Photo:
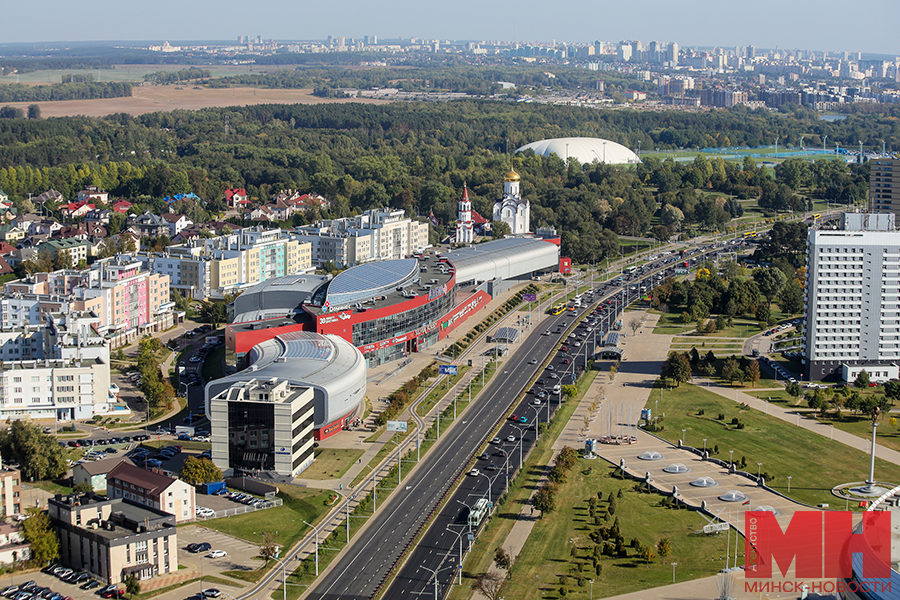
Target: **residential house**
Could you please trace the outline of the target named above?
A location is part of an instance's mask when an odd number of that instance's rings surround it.
[[[195,519],[195,488],[184,481],[146,470],[131,464],[119,463],[106,476],[107,496],[114,498],[124,498],[142,505],[152,507],[175,516],[176,522],[189,521]]]
[[[186,216],[172,213],[163,213],[161,216],[164,221],[168,224],[169,230],[169,237],[172,238],[184,230],[194,225],[193,221]]]
[[[175,518],[171,514],[122,498],[110,498],[89,493],[74,495],[57,495],[47,501],[50,519],[59,539],[59,559],[62,565],[87,572],[102,581],[111,584],[119,584],[131,575],[143,580],[178,571],[178,542]]]
[[[192,240],[200,237],[201,232],[198,228],[194,227],[182,231],[171,238],[171,242],[176,245],[183,244]]]
[[[29,237],[41,235],[51,236],[65,227],[60,222],[50,219],[31,220],[27,232]]]
[[[31,558],[30,544],[25,541],[21,526],[5,523],[0,524],[0,564],[7,565],[13,565]]]
[[[313,209],[327,210],[332,207],[332,203],[319,194],[311,193],[309,194],[304,194],[295,200],[295,206],[297,211],[305,211]]]
[[[131,465],[135,464],[131,460],[125,457],[117,457],[96,461],[92,461],[82,462],[73,466],[73,486],[77,486],[81,484],[87,483],[91,485],[91,491],[96,491],[101,492],[107,490],[107,475],[111,471],[119,464],[124,462]]]
[[[16,249],[16,247],[6,242],[0,241],[0,257],[5,257],[11,255]]]
[[[0,256],[0,276],[9,274],[14,272],[13,267],[8,263],[4,257]]]
[[[90,200],[96,201],[105,205],[108,203],[109,196],[108,192],[102,190],[95,186],[88,186],[83,190],[78,193],[76,199],[79,202],[86,202]]]
[[[295,213],[296,209],[295,204],[292,202],[284,200],[279,200],[265,206],[271,210],[276,221],[285,221],[291,218],[291,216]]]
[[[27,232],[17,225],[10,223],[0,225],[0,240],[7,242],[17,242],[25,238]]]
[[[169,224],[163,218],[148,211],[143,214],[129,217],[129,225],[136,229],[141,237],[153,237],[168,236],[170,231]]]
[[[13,221],[17,217],[18,213],[17,209],[9,203],[0,203],[0,218],[4,221]]]
[[[78,201],[62,205],[59,209],[60,215],[64,218],[75,218],[84,216],[89,212],[95,209],[95,205],[86,201]]]
[[[7,517],[22,513],[21,500],[21,476],[20,471],[14,468],[5,466],[0,466],[0,515]]]
[[[45,203],[49,202],[59,205],[65,203],[63,195],[59,192],[53,189],[46,191],[36,197],[31,198],[34,206],[39,206],[44,207]]]
[[[86,223],[97,223],[103,225],[109,224],[112,211],[105,209],[96,209],[86,214],[84,219]]]
[[[225,189],[225,199],[226,205],[230,208],[241,209],[250,204],[249,196],[244,188],[239,188],[235,189]]]
[[[124,214],[128,213],[131,208],[133,204],[123,199],[121,199],[112,204],[112,210],[117,213]]]
[[[0,190],[0,202],[5,203],[9,202],[9,197],[1,188]]]
[[[54,257],[61,252],[68,254],[73,266],[79,264],[83,259],[86,263],[89,253],[90,243],[83,239],[78,238],[72,238],[52,239],[40,244],[37,248],[39,253],[45,249],[49,250],[50,254]]]
[[[269,205],[265,205],[254,209],[249,213],[250,220],[255,221],[263,221],[270,222],[278,220]]]

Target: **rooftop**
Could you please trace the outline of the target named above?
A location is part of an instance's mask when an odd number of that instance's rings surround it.
[[[129,460],[127,463],[121,462],[108,472],[107,477],[108,482],[114,479],[137,486],[148,491],[149,494],[154,495],[160,493],[177,480],[170,477],[134,466]]]

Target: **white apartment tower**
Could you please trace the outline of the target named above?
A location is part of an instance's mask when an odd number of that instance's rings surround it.
[[[809,230],[806,287],[806,375],[810,380],[837,379],[844,373],[857,373],[863,366],[874,379],[884,380],[888,371],[896,373],[900,355],[900,232],[895,231],[895,215],[891,213],[843,213],[840,230]]]
[[[472,206],[469,198],[466,184],[464,183],[463,194],[458,207],[458,219],[456,235],[456,243],[461,244],[470,244],[474,242],[474,224],[472,218]]]

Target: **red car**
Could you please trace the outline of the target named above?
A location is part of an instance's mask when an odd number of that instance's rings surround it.
[[[518,419],[517,415],[514,414],[509,417],[509,420],[514,421],[518,421]]]
[[[111,590],[108,590],[102,593],[100,597],[107,599],[114,598],[119,599],[124,598],[125,594],[124,590],[115,589]]]
[[[561,352],[568,352],[568,350],[569,350],[567,346],[562,346],[560,349]]]
[[[562,360],[563,364],[570,364],[570,359],[566,358]]]

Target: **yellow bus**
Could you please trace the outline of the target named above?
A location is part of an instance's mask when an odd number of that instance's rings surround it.
[[[565,310],[567,305],[563,304],[558,304],[551,307],[550,312],[553,315],[557,315],[562,314]]]

